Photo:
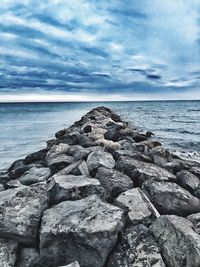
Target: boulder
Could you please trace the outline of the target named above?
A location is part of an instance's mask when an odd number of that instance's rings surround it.
[[[36,163],[43,163],[44,165],[44,161],[47,153],[47,149],[43,149],[41,150],[40,150],[36,152],[30,154],[24,159],[24,163],[27,164],[34,163],[38,162]]]
[[[154,236],[157,241],[161,251],[161,253],[165,261],[167,266],[172,267],[199,267],[200,261],[200,237],[193,229],[192,223],[188,220],[174,215],[164,215],[166,216],[161,216],[150,226],[150,230],[151,230]]]
[[[4,238],[12,239],[29,246],[29,245],[36,246],[37,244],[37,235],[41,217],[43,212],[47,207],[48,198],[47,197],[47,193],[42,184],[38,184],[37,186],[25,187],[27,186],[22,186],[15,189],[9,189],[5,191],[0,192],[0,236]]]
[[[120,149],[122,150],[117,150],[113,151],[112,156],[113,154],[114,159],[117,160],[121,157],[119,156],[127,156],[133,159],[149,163],[153,163],[152,158],[145,154],[139,151],[128,150]]]
[[[134,180],[136,184],[141,185],[144,181],[149,179],[153,180],[162,181],[176,181],[176,177],[173,174],[162,168],[153,164],[139,161],[126,156],[122,156],[117,160],[116,164],[116,168],[130,177]]]
[[[27,186],[32,184],[46,181],[50,176],[51,174],[51,172],[49,168],[42,167],[41,165],[33,165],[33,167],[32,167],[28,170],[19,178],[19,182],[24,185],[28,185]]]
[[[195,167],[190,168],[190,172],[194,174],[195,175],[200,179],[200,167],[196,166],[197,167],[193,166]]]
[[[194,193],[194,195],[199,198],[200,198],[200,184],[195,188]]]
[[[191,221],[193,224],[195,230],[199,235],[200,233],[200,213],[195,213],[197,214],[192,214],[187,217],[187,219]]]
[[[17,256],[18,246],[17,242],[10,240],[0,239],[0,266],[5,267],[14,267],[17,260]]]
[[[74,159],[73,157],[63,154],[60,154],[53,157],[47,159],[47,164],[53,174],[61,170],[72,163],[73,163]]]
[[[181,171],[176,174],[177,180],[177,182],[179,185],[192,193],[193,193],[195,189],[196,189],[200,182],[199,178],[193,174],[188,171],[184,170],[182,171]]]
[[[79,263],[76,261],[66,266],[67,267],[80,267]]]
[[[15,179],[19,178],[22,174],[30,168],[30,166],[29,165],[25,165],[24,160],[20,159],[20,160],[15,161],[10,167],[8,171],[9,171],[9,175],[11,179]]]
[[[4,185],[11,180],[10,175],[9,177],[9,172],[5,171],[0,171],[0,184]]]
[[[140,267],[138,266],[145,267],[165,267],[165,264],[160,253],[159,248],[156,242],[148,228],[141,224],[137,225],[126,228],[122,233],[122,235],[118,244],[110,256],[108,262],[107,266],[112,267]]]
[[[44,261],[43,260],[39,253],[39,250],[34,248],[22,248],[19,253],[17,264],[17,267],[48,267]]]
[[[18,181],[20,180],[15,179],[17,180],[12,180],[5,184],[5,189],[10,189],[17,188],[23,185]]]
[[[103,267],[109,254],[117,242],[118,232],[121,231],[124,224],[123,211],[116,207],[101,201],[97,196],[93,195],[83,199],[75,201],[68,201],[62,202],[45,211],[42,220],[40,231],[40,248],[41,256],[45,257],[47,263],[51,263],[53,266],[70,264],[71,262],[78,261],[81,267],[95,267],[93,266]]]
[[[114,204],[128,211],[128,218],[131,224],[135,225],[138,224],[142,223],[148,225],[154,220],[159,217],[159,213],[158,212],[150,201],[141,190],[140,188],[133,188],[119,195],[117,199],[115,200]]]
[[[107,167],[100,167],[97,172],[95,178],[100,181],[101,185],[108,191],[111,196],[112,197],[116,197],[121,193],[133,187],[133,183],[131,179],[126,175],[118,171],[118,170],[106,168]]]
[[[89,153],[90,153],[89,149],[81,147],[80,145],[73,145],[75,146],[71,146],[68,150],[68,155],[72,156],[75,160],[85,159],[86,160]]]
[[[90,176],[88,168],[86,162],[84,160],[81,160],[74,162],[69,165],[60,171],[55,174],[62,175],[70,174],[75,175],[83,175]]]
[[[47,161],[51,158],[54,158],[59,155],[67,154],[69,147],[69,145],[64,143],[60,143],[57,145],[53,145],[46,155],[46,159]]]
[[[157,182],[147,181],[147,182],[143,184],[143,187],[144,191],[160,213],[163,214],[173,214],[182,216],[186,216],[190,214],[200,212],[200,200],[189,193],[189,192],[182,188],[178,185],[174,183],[166,182]]]
[[[51,204],[59,203],[59,202],[67,200],[77,200],[85,197],[90,195],[91,194],[103,194],[103,191],[101,190],[99,181],[95,179],[89,178],[87,176],[61,175],[55,175],[48,181],[48,185],[47,188],[50,194],[50,200]]]
[[[86,162],[90,173],[94,177],[99,167],[106,167],[110,169],[114,168],[115,162],[111,154],[103,151],[98,150],[89,154],[89,155]]]

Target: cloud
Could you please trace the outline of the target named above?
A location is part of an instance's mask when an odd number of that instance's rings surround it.
[[[46,94],[50,92],[71,92],[93,94],[127,94],[157,95],[175,94],[180,95],[186,91],[199,90],[200,50],[199,44],[200,27],[199,22],[200,2],[196,0],[186,1],[182,0],[154,1],[149,0],[133,1],[123,0],[115,1],[79,0],[71,2],[67,0],[49,0],[45,1],[33,0],[2,0],[0,4],[0,13],[1,17],[0,26],[0,58],[1,62],[0,71],[1,82],[0,93],[5,95],[5,88],[7,88],[7,95],[17,89],[19,94],[25,90],[39,93],[44,89]]]

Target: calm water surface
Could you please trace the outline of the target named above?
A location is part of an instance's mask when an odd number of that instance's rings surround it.
[[[104,105],[111,108],[122,116],[123,119],[128,121],[133,125],[137,126],[143,130],[149,130],[154,132],[157,140],[159,140],[168,148],[181,152],[192,153],[192,156],[198,158],[200,154],[200,101],[150,101],[148,102],[124,102],[90,103],[34,103],[0,104],[0,169],[8,167],[16,159],[22,158],[28,154],[46,146],[46,140],[53,138],[56,131],[71,125],[74,121],[80,119],[80,117],[93,108],[100,105]]]

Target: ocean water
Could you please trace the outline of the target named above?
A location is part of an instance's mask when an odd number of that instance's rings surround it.
[[[80,119],[80,117],[93,108],[102,105],[109,107],[122,116],[123,119],[145,131],[149,130],[155,133],[155,138],[163,143],[168,149],[182,153],[198,160],[200,156],[200,101],[150,101],[148,102],[117,102],[95,103],[20,103],[10,104],[6,103],[0,104],[0,169],[6,168],[15,160],[21,158],[46,146],[46,141],[53,138],[56,131],[69,126],[76,120]]]

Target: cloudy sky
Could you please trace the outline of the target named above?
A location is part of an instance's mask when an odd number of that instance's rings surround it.
[[[44,0],[0,0],[0,101],[21,101],[100,100],[106,100],[171,99],[200,99],[200,0],[116,0]]]

